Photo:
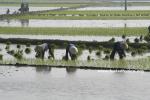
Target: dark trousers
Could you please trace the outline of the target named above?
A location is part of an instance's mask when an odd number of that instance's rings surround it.
[[[114,59],[116,52],[119,54],[119,58],[122,59],[124,59],[122,58],[126,56],[126,55],[122,45],[120,42],[116,42],[114,45],[114,47],[111,53],[110,58],[110,59]]]
[[[122,49],[113,49],[112,53],[111,51],[110,59],[114,59],[116,52],[119,54],[119,58],[122,59],[124,59],[122,58],[126,56],[124,50]]]
[[[45,51],[44,50],[40,50],[36,52],[36,57],[42,59],[44,59]]]
[[[76,60],[77,58],[77,56],[70,53],[69,52],[71,59],[72,60]]]

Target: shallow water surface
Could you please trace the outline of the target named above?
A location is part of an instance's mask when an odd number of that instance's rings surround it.
[[[119,6],[121,7],[117,6],[119,7],[88,7],[76,9],[77,10],[84,11],[89,10],[93,11],[91,10],[124,10],[125,9],[124,6]],[[150,7],[148,6],[128,6],[128,10],[150,10]]]
[[[0,27],[91,27],[89,28],[94,27],[111,28],[111,27],[115,28],[113,27],[148,27],[150,24],[150,20],[39,20],[35,19],[25,20],[17,20],[13,19],[15,20],[0,20]]]
[[[7,9],[10,9],[10,14],[13,14],[15,11],[18,12],[18,9],[21,7],[8,6],[0,6],[0,14],[6,14]],[[29,11],[36,11],[49,10],[59,9],[61,7],[31,7],[30,6]]]
[[[118,72],[108,71],[86,70],[73,69],[67,68],[68,69],[46,68],[39,67],[39,68],[24,67],[20,68],[7,66],[0,66],[0,96],[2,100],[60,100],[60,98],[64,100],[84,100],[82,99],[91,100],[100,100],[98,99],[105,100],[148,100],[150,97],[149,92],[150,94],[150,84],[149,86],[150,78],[150,73],[138,72]]]

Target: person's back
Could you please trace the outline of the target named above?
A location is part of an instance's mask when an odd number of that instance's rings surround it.
[[[45,51],[46,51],[50,48],[48,48],[48,44],[46,43],[42,44],[38,46],[40,47]]]
[[[36,56],[40,58],[44,59],[45,52],[49,50],[49,55],[51,55],[51,58],[52,56],[54,60],[54,55],[50,46],[50,44],[45,43],[40,45],[39,45],[35,47]]]
[[[66,49],[66,56],[65,57],[67,61],[69,57],[68,57],[70,54],[71,59],[74,60],[77,58],[78,49],[77,48],[74,44],[69,44]],[[69,54],[69,55],[68,56],[68,54]]]

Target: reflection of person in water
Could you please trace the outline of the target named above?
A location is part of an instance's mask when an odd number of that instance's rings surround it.
[[[128,46],[126,42],[116,42],[113,47],[113,49],[111,53],[110,58],[111,59],[113,60],[116,53],[116,51],[119,55],[119,58],[122,59],[125,57],[126,57],[125,50],[126,48],[127,50]]]
[[[68,74],[72,74],[76,72],[77,69],[74,67],[66,67],[66,71]]]
[[[69,54],[71,58],[71,60],[76,60],[77,58],[78,49],[77,48],[74,44],[69,44],[66,49],[66,53],[65,58],[67,61],[69,58]]]
[[[51,67],[46,67],[40,66],[42,67],[36,67],[36,72],[50,73],[49,72],[51,71]]]
[[[29,24],[29,20],[27,19],[22,19],[20,20],[22,27],[30,25]]]
[[[54,55],[52,51],[52,49],[50,45],[50,44],[45,43],[40,45],[39,45],[34,48],[36,49],[34,49],[36,53],[36,57],[39,58],[44,59],[45,52],[49,50],[49,54],[51,58],[52,57],[54,60]]]

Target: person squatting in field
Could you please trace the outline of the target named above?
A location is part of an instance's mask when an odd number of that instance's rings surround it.
[[[49,54],[51,58],[52,57],[54,60],[54,55],[52,51],[52,49],[50,45],[50,44],[45,43],[40,45],[39,45],[34,48],[36,49],[34,49],[36,53],[36,57],[39,58],[44,59],[45,52],[49,50]]]
[[[126,57],[125,50],[126,49],[128,49],[128,44],[124,41],[120,41],[122,42],[118,42],[114,43],[113,49],[111,53],[110,58],[111,59],[113,60],[117,51],[118,55],[119,53],[119,58],[122,59],[125,57]]]
[[[68,60],[69,58],[69,54],[71,58],[71,60],[76,60],[77,58],[78,49],[77,48],[74,44],[70,44],[66,47],[66,51],[65,60]]]

